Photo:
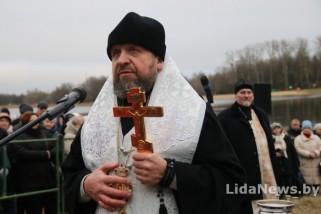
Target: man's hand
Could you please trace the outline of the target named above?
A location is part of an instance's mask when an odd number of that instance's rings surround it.
[[[133,192],[129,191],[118,190],[111,187],[114,184],[124,184],[131,187],[131,183],[129,179],[113,175],[108,175],[110,171],[114,170],[119,165],[116,163],[106,163],[101,166],[88,175],[85,179],[83,184],[84,190],[89,197],[98,202],[99,206],[105,209],[110,211],[114,211],[119,208],[124,207],[131,196]]]
[[[151,185],[155,185],[158,184],[163,177],[165,173],[167,164],[166,160],[159,155],[154,153],[148,154],[150,153],[140,153],[138,152],[133,155],[134,162],[133,160],[134,171],[136,175],[137,180],[138,180],[143,184]]]

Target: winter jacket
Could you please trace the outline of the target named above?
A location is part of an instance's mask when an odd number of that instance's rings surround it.
[[[302,131],[300,135],[296,137],[294,141],[296,150],[299,156],[300,162],[300,170],[302,173],[304,177],[306,183],[312,185],[316,185],[320,184],[319,164],[320,162],[321,141],[318,136],[313,134],[308,138],[307,138]],[[310,152],[311,152],[314,151],[317,155],[317,157],[313,159],[309,157]]]
[[[300,163],[298,157],[298,155],[290,137],[291,136],[286,135],[285,134],[283,139],[286,145],[286,152],[287,156],[286,158],[284,153],[281,157],[277,157],[277,158],[279,165],[280,172],[280,176],[283,176],[290,175],[294,177],[297,172],[298,172]]]
[[[251,126],[249,122],[243,115],[239,109],[239,105],[235,102],[231,107],[224,110],[218,115],[221,124],[227,136],[231,143],[242,166],[246,170],[247,174],[247,185],[256,187],[260,184],[262,184],[259,160],[255,139]],[[274,173],[277,183],[279,183],[279,173],[278,164],[276,159],[276,155],[274,147],[274,139],[272,138],[272,134],[268,118],[264,111],[257,107],[252,104],[252,108],[255,112],[259,120],[261,125],[265,132],[267,139],[269,152]],[[251,200],[256,199],[262,199],[262,195],[260,192],[256,194],[250,194],[246,196]]]
[[[33,191],[55,187],[56,183],[55,170],[54,166],[55,160],[55,142],[48,142],[17,143],[11,144],[9,148],[9,157],[11,165],[12,177],[14,181],[15,190],[17,193]],[[15,139],[20,140],[44,139],[45,135],[40,127],[37,129],[30,129]],[[51,158],[48,160],[48,152],[49,150]]]

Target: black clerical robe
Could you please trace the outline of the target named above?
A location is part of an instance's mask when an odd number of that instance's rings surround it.
[[[230,143],[227,139],[219,123],[217,118],[210,105],[207,105],[206,111],[200,136],[196,151],[193,158],[192,164],[187,163],[177,162],[175,168],[176,172],[177,190],[173,190],[178,208],[180,214],[189,214],[202,213],[221,214],[228,213],[240,204],[241,200],[238,195],[228,194],[227,190],[227,186],[234,187],[235,184],[242,185],[245,181],[246,177],[244,169],[241,166]],[[92,200],[86,203],[79,203],[80,183],[84,176],[90,173],[90,170],[86,169],[82,156],[80,134],[80,130],[71,146],[71,150],[62,167],[64,178],[64,187],[66,203],[68,208],[69,214],[90,214],[95,213],[97,203]]]

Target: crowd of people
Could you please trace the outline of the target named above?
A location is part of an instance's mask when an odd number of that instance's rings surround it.
[[[321,123],[317,123],[313,126],[311,120],[303,120],[302,123],[299,119],[295,118],[291,120],[288,130],[283,129],[281,123],[272,123],[271,127],[275,141],[275,148],[278,153],[279,151],[278,159],[280,163],[280,170],[282,173],[282,178],[284,182],[282,185],[287,186],[295,185],[297,183],[303,183],[311,187],[315,187],[319,192],[321,168],[320,161],[321,143],[320,136]]]
[[[84,116],[77,114],[68,114],[51,120],[45,119],[19,135],[13,140],[29,140],[29,143],[7,143],[7,152],[3,152],[3,147],[0,148],[0,163],[1,168],[0,172],[1,180],[6,176],[7,183],[6,194],[14,194],[25,193],[53,188],[57,187],[56,172],[56,142],[48,139],[57,138],[58,135],[62,135],[70,140],[74,137],[74,131],[71,127],[79,127],[84,120]],[[25,214],[36,213],[57,214],[57,195],[55,191],[47,193],[37,194],[25,197],[19,197],[15,199],[7,199],[0,202],[3,214]],[[48,105],[45,101],[40,101],[35,110],[31,105],[24,103],[19,106],[19,115],[16,119],[12,120],[9,109],[5,107],[1,109],[0,118],[0,139],[4,138],[13,132],[33,121],[48,110]],[[3,185],[1,181],[0,188],[2,196]],[[5,155],[6,164],[1,163]],[[70,149],[65,145],[66,154]],[[73,121],[76,116],[76,123]]]
[[[130,11],[108,35],[107,55],[113,64],[105,84],[102,88],[86,119],[80,115],[66,116],[51,120],[47,119],[21,134],[17,139],[24,140],[44,139],[33,143],[8,145],[8,153],[0,152],[7,164],[2,164],[1,176],[8,176],[9,185],[8,192],[19,193],[51,188],[56,185],[54,165],[56,156],[55,144],[46,140],[60,134],[64,135],[64,151],[66,158],[61,167],[64,179],[65,204],[69,214],[114,213],[125,213],[129,214],[142,213],[161,214],[188,213],[233,213],[250,214],[259,212],[257,201],[263,199],[275,199],[279,197],[279,192],[273,188],[278,186],[289,187],[305,184],[315,188],[320,186],[320,179],[321,123],[315,124],[313,129],[312,121],[293,119],[287,131],[276,121],[270,123],[267,114],[254,103],[253,83],[241,78],[234,85],[235,102],[216,116],[211,106],[202,99],[181,75],[173,59],[166,53],[165,32],[163,25],[154,19]],[[57,213],[55,194],[50,193],[0,201],[5,213],[24,214]],[[29,104],[20,104],[20,117],[11,121],[9,109],[2,109],[0,116],[0,134],[1,138],[35,120],[48,109],[47,103],[42,101],[38,103],[36,112]],[[273,190],[230,194],[226,187],[240,187],[245,185],[250,188],[262,185]],[[156,119],[146,118],[143,125],[141,116],[155,116],[155,109],[160,106],[164,109],[164,116]],[[112,110],[116,106],[129,114],[125,117],[115,117]],[[140,94],[127,94],[133,88],[138,88],[145,93],[146,99]],[[148,152],[137,152],[148,144],[150,140],[152,145]],[[137,148],[132,145],[131,140],[140,137]],[[140,100],[147,100],[143,105],[131,103]],[[129,103],[127,97],[133,98]]]
[[[260,185],[284,187],[285,192],[276,191],[253,194],[248,194],[242,205],[233,213],[259,213],[259,208],[256,202],[262,199],[274,199],[282,197],[286,195],[299,196],[306,194],[316,195],[320,190],[320,157],[321,145],[320,134],[321,123],[316,123],[313,130],[312,121],[304,120],[301,124],[299,119],[295,118],[291,120],[288,130],[285,130],[281,124],[277,122],[269,122],[267,115],[264,111],[254,104],[254,85],[249,81],[242,79],[235,83],[235,103],[230,107],[220,112],[218,116],[224,130],[233,146],[242,166],[246,171],[248,176],[247,183],[250,187]],[[314,187],[315,191],[303,191],[303,185]],[[290,191],[291,187],[295,187],[295,191]]]
[[[237,157],[247,174],[247,184],[251,186],[259,183],[289,187],[297,185],[300,191],[299,183],[316,187],[320,187],[320,174],[319,169],[321,145],[321,122],[314,125],[308,120],[301,121],[295,118],[290,121],[288,129],[284,129],[281,123],[275,122],[270,124],[265,113],[259,108],[253,104],[253,84],[245,80],[240,80],[235,85],[235,94],[236,100],[234,104],[219,114],[218,118],[222,127],[233,147]],[[56,185],[54,163],[55,165],[55,143],[43,141],[35,143],[10,145],[8,149],[8,155],[0,149],[1,159],[0,179],[7,175],[8,185],[7,193],[20,193],[52,188]],[[60,134],[64,135],[64,151],[66,158],[70,151],[71,144],[82,125],[85,117],[79,114],[71,114],[53,120],[45,119],[40,123],[16,138],[16,140],[27,140],[53,138]],[[32,196],[19,198],[15,201],[11,199],[1,201],[1,206],[5,214],[39,213],[39,210],[45,209],[47,213],[56,213],[56,197],[55,192]],[[2,108],[0,114],[0,139],[27,124],[48,110],[48,105],[44,102],[39,102],[36,111],[29,104],[20,104],[20,116],[13,121],[7,108]],[[260,199],[274,198],[276,195],[264,194],[249,194],[243,202],[233,213],[251,213],[258,209],[255,205],[256,201]],[[2,162],[2,154],[6,154],[6,166]]]

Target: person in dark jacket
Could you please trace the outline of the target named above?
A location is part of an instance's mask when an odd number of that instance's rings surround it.
[[[288,128],[287,133],[291,138],[293,143],[294,143],[294,139],[299,135],[300,135],[302,130],[301,128],[301,124],[299,119],[295,118],[293,118],[290,123],[289,130]]]
[[[295,177],[299,170],[300,163],[297,152],[291,139],[288,135],[284,134],[282,126],[280,123],[275,122],[270,125],[272,126],[271,127],[274,140],[275,138],[274,145],[275,147],[277,160],[279,164],[280,174],[279,179],[280,177],[280,185],[284,187],[288,187],[294,186],[296,185],[295,178]],[[291,194],[290,192],[286,192],[283,194]]]
[[[57,129],[59,129],[57,125],[57,118],[55,118],[51,120],[48,118],[44,119],[40,124],[40,126],[43,130],[47,138],[54,138],[58,136],[59,134],[59,130]]]
[[[24,103],[23,103],[19,105],[19,110],[20,114],[18,118],[17,118],[12,121],[13,131],[15,131],[21,127],[21,122],[20,118],[23,114],[24,113],[30,111],[28,112],[33,112],[33,107],[31,105]]]
[[[56,187],[56,181],[54,165],[55,161],[55,142],[33,142],[31,143],[27,143],[11,144],[9,148],[9,158],[11,162],[11,169],[13,173],[12,179],[14,179],[16,193],[23,193],[47,189]],[[57,214],[56,203],[56,195],[55,191],[50,193],[47,193],[17,198],[17,209],[19,214],[27,213],[28,214],[41,214],[44,207],[46,214]],[[45,135],[39,125],[37,124],[16,138],[16,140],[23,140],[44,139]],[[23,126],[34,120],[38,117],[36,113],[30,112],[25,112],[20,118],[22,127]]]
[[[11,181],[7,178],[9,178],[10,168],[10,163],[8,158],[7,153],[4,152],[3,146],[1,146],[0,149],[0,193],[2,196],[4,190],[3,181],[3,180],[6,175],[7,183],[7,194],[12,194],[12,188]],[[4,112],[0,112],[0,140],[8,136],[8,131],[10,127],[11,123],[11,119],[8,113]],[[14,199],[6,199],[8,200],[3,200],[1,201],[1,205],[3,209],[3,213],[6,214],[15,214],[16,212],[15,207],[15,203]],[[4,159],[6,162],[5,164],[3,161]]]
[[[276,187],[278,182],[278,169],[272,135],[268,118],[265,112],[253,104],[254,98],[253,89],[253,85],[251,82],[241,79],[235,83],[235,103],[230,107],[224,110],[218,115],[220,122],[238,157],[241,164],[245,169],[247,173],[247,185],[250,189],[255,187],[256,191],[244,195],[244,201],[242,205],[235,213],[248,213],[257,212],[256,199],[276,198],[276,192],[270,193],[257,190],[260,185]]]
[[[165,31],[161,23],[154,19],[129,12],[109,35],[107,53],[112,62],[112,72],[108,74],[107,80],[101,90],[86,119],[71,145],[71,149],[62,167],[66,203],[70,214],[117,213],[124,213],[133,214],[140,213],[157,214],[161,213],[182,214],[208,213],[213,214],[225,214],[234,209],[240,201],[237,195],[227,193],[226,186],[243,185],[245,178],[245,171],[240,165],[231,145],[225,135],[211,106],[205,103],[183,77],[179,71],[173,59],[169,56],[165,56]],[[135,126],[132,118],[123,118],[115,117],[112,110],[116,106],[131,106],[129,97],[138,101],[142,94],[135,93],[130,96],[126,96],[128,92],[139,91],[137,87],[146,93],[145,107],[162,106],[164,114],[161,118],[149,118],[145,120],[145,125],[138,121]],[[143,131],[143,127],[138,125],[143,125],[146,129],[146,138],[153,144],[153,152],[146,153],[137,150],[132,143],[134,130]],[[145,114],[132,110],[129,114],[137,118]],[[146,144],[140,140],[139,150]],[[149,112],[155,116],[155,108]]]

